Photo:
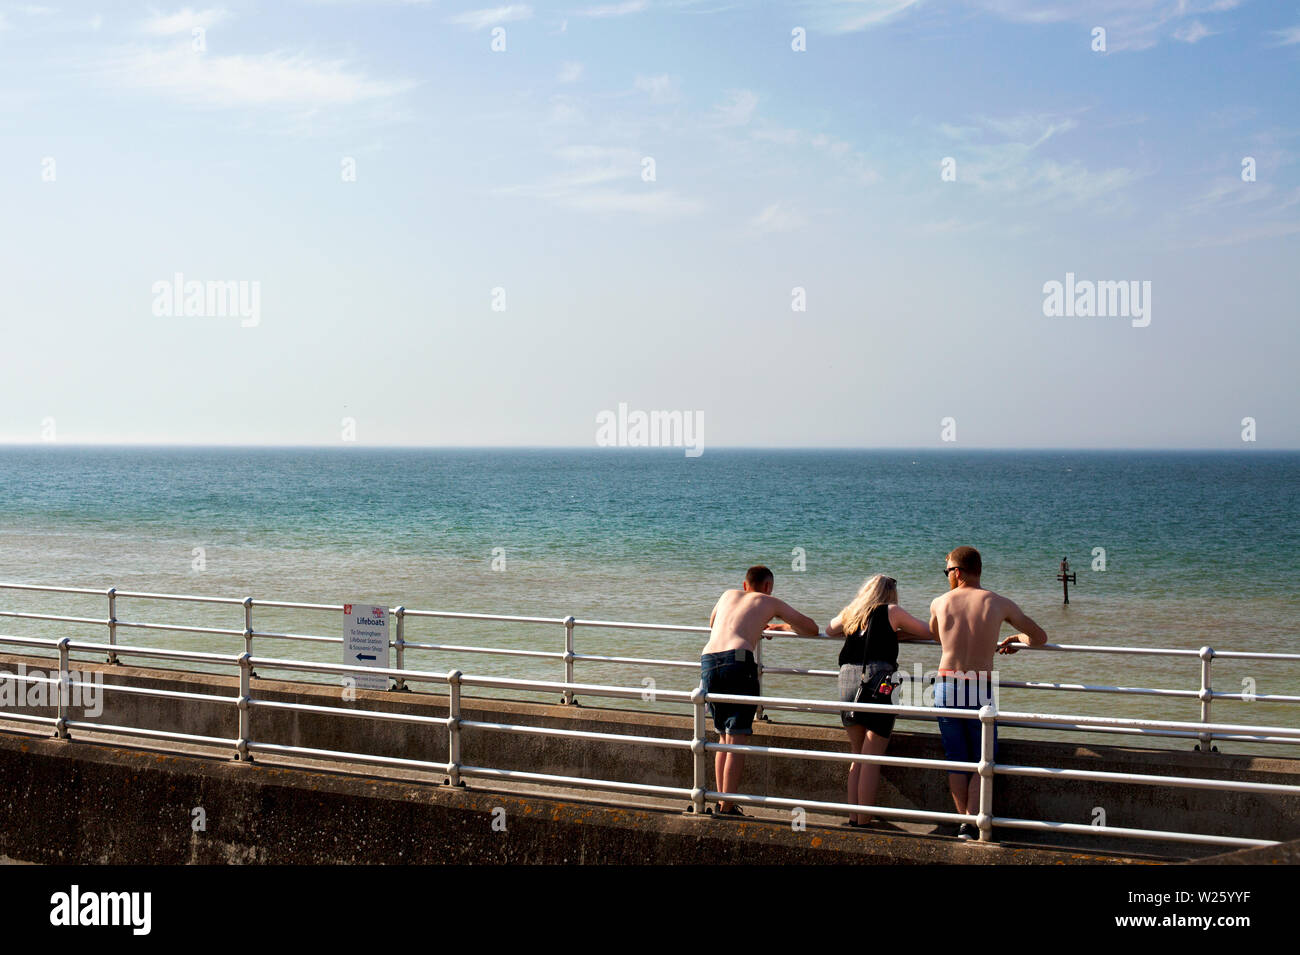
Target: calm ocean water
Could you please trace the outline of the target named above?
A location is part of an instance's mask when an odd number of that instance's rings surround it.
[[[1300,548],[1300,453],[1223,453],[872,451],[708,451],[700,458],[656,450],[111,449],[47,446],[0,449],[0,580],[335,603],[358,598],[414,608],[703,624],[720,590],[737,584],[749,563],[766,563],[776,572],[776,593],[825,625],[869,574],[885,571],[900,579],[902,606],[921,617],[944,588],[943,555],[958,543],[983,551],[986,585],[1014,597],[1057,643],[1297,652],[1295,571],[1290,562]],[[1034,652],[1005,659],[1003,678],[1193,689],[1198,687],[1198,661]],[[1004,693],[1003,708],[1194,719],[1195,702],[1023,690]],[[422,621],[410,625],[407,640],[560,650],[561,628]],[[578,630],[578,652],[694,660],[703,638]],[[1300,666],[1220,661],[1214,668],[1215,689],[1239,691],[1248,678],[1258,693],[1300,693]],[[408,666],[558,679],[560,663],[412,653]],[[118,617],[242,627],[242,610],[123,601]],[[579,680],[688,689],[696,681],[692,671],[580,663]],[[837,645],[788,640],[766,646],[768,665],[834,669]],[[0,592],[3,608],[104,616],[105,600]],[[1300,707],[1275,704],[1216,702],[1215,719],[1297,726]],[[256,628],[337,636],[339,621],[323,613],[257,611]],[[123,630],[123,642],[237,652],[243,641]],[[833,697],[833,680],[772,675],[764,686],[768,694]],[[104,638],[104,628],[4,620],[4,633]],[[338,647],[279,642],[260,650],[336,662]],[[1055,573],[1064,554],[1080,577],[1065,608]],[[908,647],[902,663],[937,664],[937,647]],[[1093,569],[1095,548],[1104,548],[1105,570]],[[203,550],[205,568],[195,569],[195,548]]]

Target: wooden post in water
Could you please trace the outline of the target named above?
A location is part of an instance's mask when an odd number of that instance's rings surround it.
[[[1063,584],[1064,604],[1069,605],[1069,593],[1068,591],[1069,583],[1077,583],[1077,578],[1075,573],[1070,573],[1067,557],[1063,557],[1060,566],[1060,570],[1056,579],[1060,580]]]

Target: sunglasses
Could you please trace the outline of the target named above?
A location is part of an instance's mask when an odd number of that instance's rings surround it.
[[[962,569],[959,567],[946,567],[945,572],[945,577],[948,577],[953,572]]]

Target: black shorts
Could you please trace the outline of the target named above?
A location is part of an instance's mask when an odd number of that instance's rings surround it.
[[[891,714],[872,713],[864,711],[840,711],[842,726],[861,726],[869,731],[886,738],[890,737],[896,721],[895,715]],[[839,684],[840,702],[852,703],[862,676],[862,667],[854,664],[845,664],[840,667]]]

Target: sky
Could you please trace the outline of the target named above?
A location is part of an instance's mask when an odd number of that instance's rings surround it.
[[[484,6],[451,1],[297,0],[182,6],[159,2],[0,3],[0,243],[5,374],[0,381],[0,442],[595,447],[602,412],[666,410],[692,417],[706,447],[1300,448],[1300,5],[1252,0],[860,0],[636,0]],[[1095,305],[1047,315],[1051,286],[1125,282]],[[221,309],[228,287],[244,308]]]

